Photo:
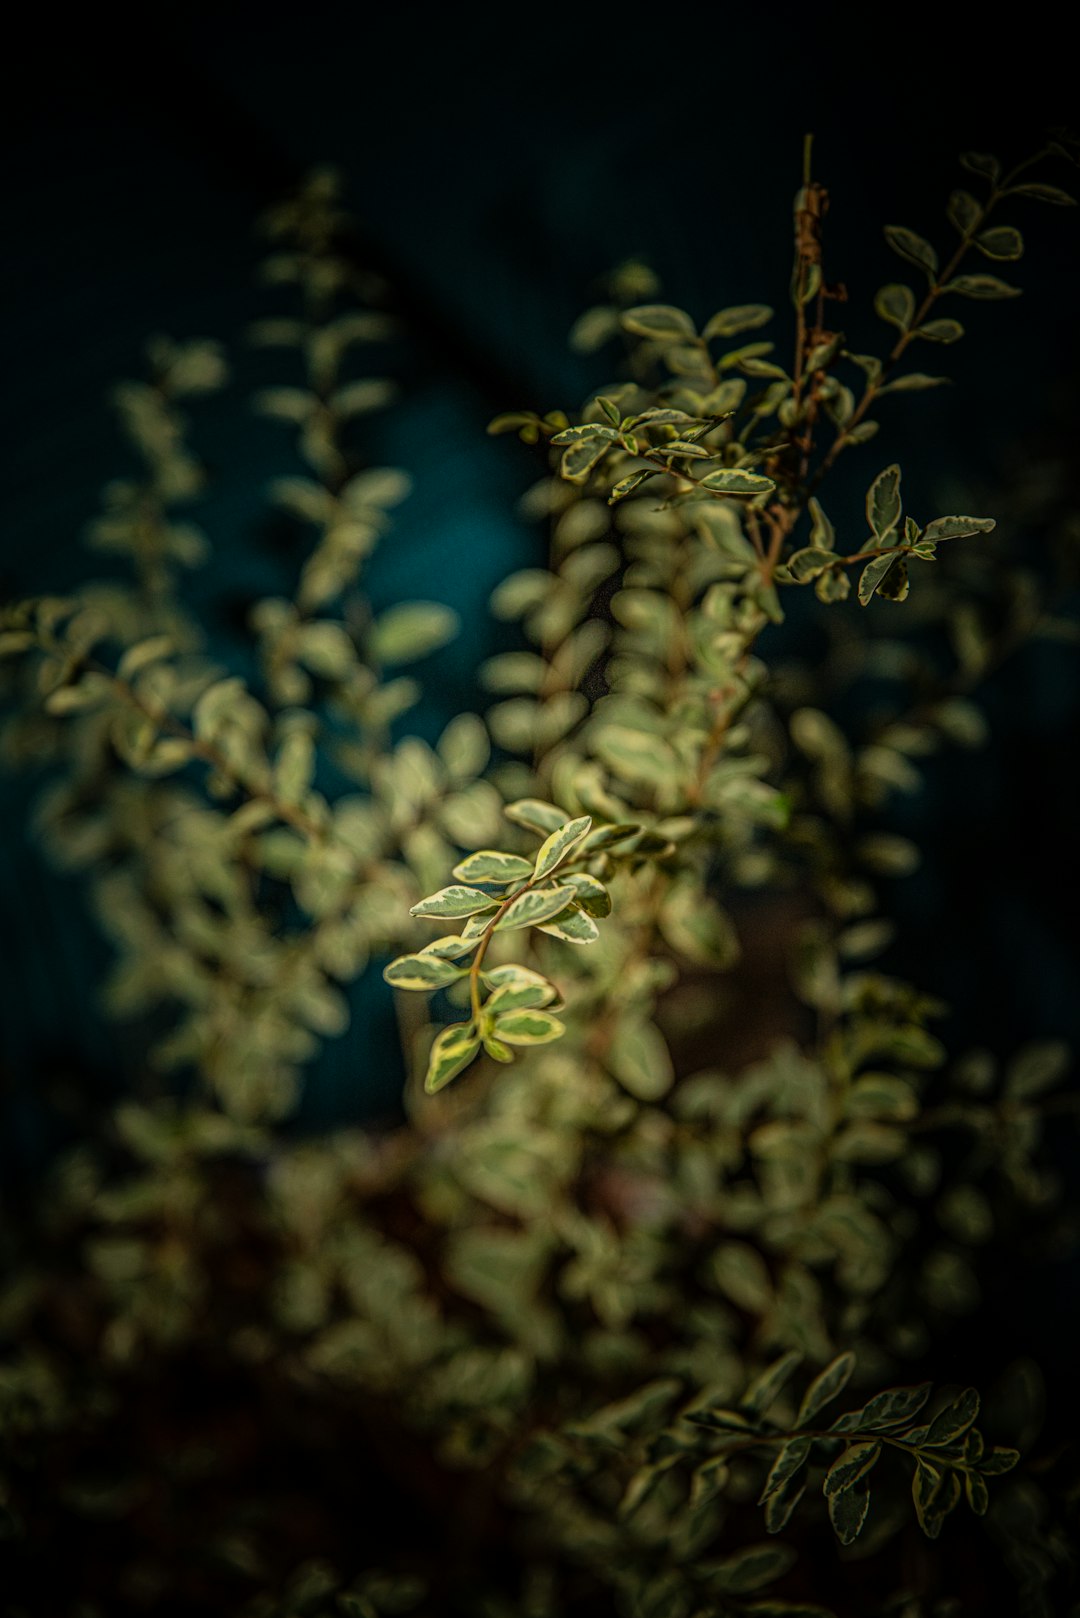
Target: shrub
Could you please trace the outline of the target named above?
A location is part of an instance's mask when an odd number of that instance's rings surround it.
[[[401,723],[419,695],[408,669],[456,631],[452,612],[425,599],[371,612],[363,569],[410,484],[404,472],[363,462],[363,419],[394,394],[354,360],[391,331],[355,261],[335,179],[322,173],[271,216],[266,279],[290,294],[292,313],[257,323],[254,342],[292,355],[290,379],[256,396],[262,413],[295,429],[308,474],[277,478],[270,498],[307,539],[294,594],[255,605],[249,675],[218,665],[180,584],[209,548],[183,511],[205,476],[186,439],[189,402],[226,381],[216,344],[154,342],[148,379],[118,389],[117,404],[143,471],[109,487],[89,540],[131,570],[6,609],[0,646],[12,669],[8,756],[49,768],[36,822],[53,858],[83,875],[115,953],[105,1003],[145,1035],[148,1085],[56,1166],[3,1296],[4,1494],[21,1582],[14,1611],[416,1614],[936,1614],[994,1609],[1003,1575],[1026,1612],[1049,1612],[1069,1573],[1066,1495],[1039,1457],[1037,1368],[1005,1364],[990,1419],[945,1348],[1000,1254],[1065,1231],[1043,1122],[1068,1108],[1065,1047],[1043,1041],[998,1062],[979,1051],[950,1060],[934,1030],[941,1003],[873,964],[891,943],[878,889],[919,862],[887,814],[943,747],[984,740],[974,688],[1027,637],[1061,623],[984,517],[905,510],[899,468],[876,450],[878,402],[942,383],[907,363],[964,335],[955,307],[1016,295],[997,270],[1024,250],[1014,217],[1027,202],[1070,203],[1041,173],[1061,144],[1008,172],[986,154],[967,154],[942,251],[901,226],[885,233],[909,274],[874,299],[891,344],[883,357],[850,353],[839,325],[844,291],[825,279],[826,193],[807,168],[795,205],[792,358],[765,335],[777,322],[763,303],[722,309],[700,328],[633,263],[574,329],[581,350],[622,342],[618,373],[578,414],[514,412],[496,419],[546,458],[525,510],[550,522],[550,559],[501,583],[492,607],[521,637],[482,668],[490,712],[459,716],[430,747]],[[403,1125],[302,1140],[282,1130],[307,1062],[349,1023],[349,984],[376,971],[394,988],[408,1072]],[[877,465],[856,530],[828,518],[828,473],[863,444]],[[884,712],[859,700],[865,681],[891,679]],[[820,655],[785,655],[784,616]]]

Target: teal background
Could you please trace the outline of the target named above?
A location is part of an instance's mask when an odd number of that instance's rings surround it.
[[[214,562],[198,581],[221,655],[237,655],[246,603],[289,582],[297,564],[267,529],[263,486],[293,463],[288,432],[253,418],[244,392],[264,375],[238,339],[265,294],[253,290],[255,217],[317,161],[344,168],[370,263],[390,278],[409,336],[401,358],[404,401],[374,425],[371,459],[408,466],[417,485],[368,575],[377,605],[417,593],[451,602],[469,626],[458,642],[422,666],[428,690],[416,727],[431,737],[454,712],[481,704],[474,672],[501,635],[484,606],[493,583],[538,555],[543,536],[517,519],[514,500],[538,471],[528,450],[483,432],[497,409],[572,404],[604,378],[604,364],[571,356],[565,335],[604,270],[637,251],[661,273],[667,297],[703,318],[721,304],[766,299],[783,309],[802,132],[815,129],[818,170],[830,187],[829,265],[853,293],[847,328],[855,346],[873,347],[883,330],[868,311],[874,287],[898,273],[879,227],[895,220],[937,236],[960,148],[1026,151],[1068,106],[1066,75],[1029,10],[1030,32],[998,42],[939,13],[932,38],[827,7],[811,16],[749,13],[733,23],[712,9],[682,13],[614,13],[403,6],[378,16],[315,3],[299,11],[167,4],[136,28],[118,18],[30,21],[30,47],[9,68],[5,353],[2,589],[5,595],[64,588],[89,566],[78,540],[105,480],[125,467],[106,393],[116,379],[136,373],[147,334],[223,337],[236,363],[234,386],[196,409],[194,443],[210,464],[212,485],[198,515],[214,544]],[[1005,1048],[1032,1036],[1079,1035],[1074,912],[1077,688],[1076,652],[1046,645],[1021,657],[985,692],[995,740],[986,754],[942,761],[893,824],[927,843],[925,871],[893,892],[903,941],[889,961],[953,1001],[951,1040]],[[1076,215],[1028,206],[1022,301],[964,308],[971,339],[946,357],[957,387],[889,406],[881,442],[842,467],[828,508],[839,520],[858,511],[865,483],[885,459],[900,458],[911,505],[926,513],[953,474],[991,489],[1022,473],[1026,438],[1076,439]],[[5,781],[0,867],[0,934],[9,942],[0,983],[0,1069],[10,1175],[33,1174],[70,1108],[92,1109],[139,1068],[139,1033],[103,1024],[94,995],[107,956],[73,882],[48,870],[26,832],[27,784]],[[386,989],[368,979],[357,987],[351,1031],[327,1045],[309,1076],[301,1122],[307,1128],[392,1114],[401,1074]]]

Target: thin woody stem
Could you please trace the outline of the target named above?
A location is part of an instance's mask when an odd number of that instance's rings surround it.
[[[894,368],[904,354],[971,249],[977,233],[983,229],[988,218],[1020,174],[1038,162],[1046,153],[1045,149],[1016,165],[1007,176],[994,184],[986,201],[971,224],[963,232],[959,244],[942,272],[935,277],[906,330],[901,333],[884,362],[880,376],[869,382],[851,417],[841,430],[825,457],[812,485],[815,489],[850,441],[852,432],[859,426]]]
[[[294,827],[315,843],[325,839],[325,829],[295,806],[287,804],[268,788],[257,786],[239,773],[225,755],[211,744],[198,738],[191,729],[167,712],[158,712],[148,707],[129,683],[103,666],[91,660],[86,665],[109,678],[115,692],[125,702],[172,736],[187,743],[195,756],[243,789],[252,800],[266,803],[282,821]]]
[[[796,326],[796,340],[793,370],[793,397],[796,407],[801,401],[807,334],[805,304],[806,274],[811,261],[804,248],[804,238],[799,219],[796,235],[796,262],[793,280]],[[804,136],[802,194],[806,193],[811,184],[812,134]]]
[[[469,986],[471,1013],[474,1021],[479,1022],[482,1009],[480,999],[480,978],[483,961],[497,925],[512,903],[552,876],[563,874],[572,869],[576,862],[576,858],[570,857],[553,872],[546,873],[544,877],[533,876],[504,898],[482,933],[469,970]]]
[[[514,900],[533,888],[537,880],[535,876],[506,898],[492,917],[481,938],[473,957],[469,972],[469,986],[472,1020],[478,1024],[481,1016],[480,985],[480,976],[482,965],[496,925]]]

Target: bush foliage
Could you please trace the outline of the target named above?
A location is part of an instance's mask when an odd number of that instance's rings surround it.
[[[145,1040],[147,1083],[56,1165],[39,1208],[13,1231],[0,1313],[0,1482],[19,1614],[236,1613],[246,1618],[616,1614],[631,1618],[988,1612],[1061,1610],[1075,1543],[1076,1470],[1040,1435],[1041,1383],[1032,1362],[997,1365],[988,1409],[946,1349],[1003,1252],[1060,1252],[1070,1229],[1045,1128],[1070,1110],[1063,1045],[948,1055],[936,1033],[941,1003],[877,965],[893,937],[881,891],[916,868],[920,850],[889,823],[943,748],[983,744],[977,685],[1032,635],[1068,632],[1052,583],[1041,589],[991,517],[906,509],[899,467],[878,450],[878,406],[945,381],[912,366],[961,339],[964,301],[1009,301],[1025,211],[1073,200],[1043,173],[1073,149],[1057,140],[1027,164],[967,153],[938,247],[903,226],[884,231],[905,276],[872,300],[887,335],[880,356],[850,352],[841,328],[845,290],[827,280],[826,193],[808,166],[797,198],[789,318],[757,302],[719,310],[703,323],[664,301],[647,268],[624,264],[571,338],[613,373],[577,414],[511,412],[491,424],[535,446],[543,468],[523,507],[550,527],[550,559],[502,581],[491,608],[518,636],[480,671],[492,706],[452,720],[432,747],[409,731],[418,663],[458,630],[446,606],[422,599],[371,611],[364,567],[410,487],[405,471],[367,464],[364,423],[395,391],[361,363],[393,330],[378,288],[357,264],[336,177],[322,172],[270,216],[264,275],[287,311],[252,327],[251,341],[280,354],[282,380],[253,403],[296,435],[306,474],[277,477],[269,492],[303,550],[293,595],[255,604],[247,673],[220,666],[183,587],[210,547],[186,512],[205,482],[186,418],[228,375],[216,343],[154,341],[146,377],[115,398],[140,471],[108,486],[89,544],[122,563],[76,590],[4,609],[9,761],[45,769],[35,825],[52,858],[80,875],[115,952],[105,1005]],[[408,1074],[403,1124],[301,1140],[282,1128],[319,1044],[348,1027],[351,983],[373,971],[393,986]],[[864,521],[829,520],[829,474],[856,452],[867,466]],[[1066,528],[1056,558],[1067,586],[1075,567],[1075,530]]]

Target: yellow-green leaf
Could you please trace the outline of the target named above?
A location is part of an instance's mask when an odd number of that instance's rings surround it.
[[[809,1422],[833,1399],[842,1391],[849,1381],[855,1366],[855,1355],[848,1351],[834,1358],[811,1383],[804,1396],[799,1409],[796,1425],[803,1426]]]
[[[443,646],[457,634],[459,621],[456,613],[447,606],[437,602],[417,601],[394,605],[382,614],[373,627],[369,643],[370,654],[377,663],[392,664],[418,659]]]
[[[612,906],[610,893],[602,882],[586,873],[571,872],[562,878],[563,883],[571,888],[576,895],[579,906],[590,916],[602,918],[610,914]]]
[[[508,820],[527,828],[547,835],[567,823],[565,813],[554,805],[537,799],[522,799],[507,804],[503,812]]]
[[[565,1024],[550,1012],[538,1009],[521,1008],[507,1011],[496,1016],[494,1027],[496,1038],[511,1045],[536,1045],[550,1042],[565,1034]]]
[[[540,1008],[551,1004],[559,998],[558,988],[541,974],[518,964],[509,964],[494,969],[485,975],[485,981],[493,990],[486,1004],[486,1009],[491,1012],[525,1008]]]
[[[599,931],[591,917],[572,907],[560,913],[551,920],[540,926],[539,930],[562,941],[575,944],[588,944],[596,941],[599,936]]]
[[[531,876],[534,869],[530,861],[514,854],[491,850],[480,850],[469,855],[455,866],[452,873],[460,882],[468,883],[484,882],[503,885]]]
[[[426,898],[410,908],[410,915],[426,918],[457,918],[473,916],[483,911],[497,908],[489,895],[471,887],[465,886],[449,886]]]
[[[671,1058],[665,1041],[658,1028],[651,1022],[634,1022],[624,1019],[620,1024],[609,1049],[608,1065],[624,1087],[639,1100],[649,1102],[657,1100],[670,1089],[674,1076]]]
[[[431,992],[455,982],[464,975],[464,969],[457,966],[452,962],[435,955],[412,954],[399,957],[384,969],[383,976],[386,981],[396,988]]]
[[[471,1062],[478,1053],[482,1042],[473,1022],[448,1025],[437,1035],[430,1052],[425,1083],[427,1093],[434,1094],[462,1072]]]
[[[658,304],[637,306],[623,312],[619,320],[623,329],[637,335],[661,341],[679,341],[696,337],[696,329],[690,316],[679,308]]]
[[[514,1055],[512,1049],[507,1045],[492,1035],[487,1033],[482,1041],[485,1052],[495,1060],[506,1065],[514,1061]]]
[[[775,487],[773,480],[763,475],[741,468],[727,468],[710,473],[699,481],[699,487],[729,495],[752,496],[771,492]]]
[[[467,938],[462,935],[451,934],[432,941],[423,947],[419,952],[422,956],[435,956],[441,959],[454,960],[471,953],[476,948],[476,940]]]
[[[568,822],[551,832],[537,853],[534,871],[535,878],[539,880],[551,874],[573,849],[591,831],[592,821],[591,816],[583,816]]]
[[[497,921],[495,930],[499,931],[536,925],[557,915],[567,906],[573,897],[571,890],[564,887],[549,887],[528,890],[515,897]]]
[[[884,542],[897,527],[901,514],[901,505],[899,489],[901,473],[898,464],[893,464],[880,473],[871,485],[866,498],[866,512],[868,523],[879,542]]]

